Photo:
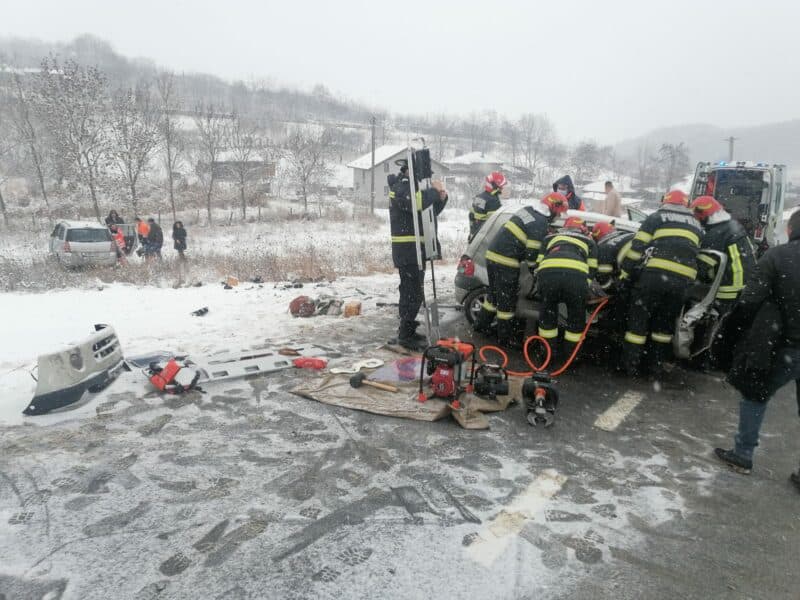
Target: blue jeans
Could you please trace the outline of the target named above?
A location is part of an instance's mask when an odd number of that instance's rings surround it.
[[[735,453],[740,457],[752,460],[755,448],[758,444],[760,428],[764,418],[767,406],[767,402],[757,402],[743,398],[740,403],[739,428],[735,440]],[[800,348],[782,348],[778,352],[766,384],[769,399],[786,384],[800,378]]]

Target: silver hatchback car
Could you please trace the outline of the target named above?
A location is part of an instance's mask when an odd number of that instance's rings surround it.
[[[59,263],[67,267],[104,266],[114,266],[117,261],[116,245],[108,228],[98,223],[70,221],[59,221],[51,234],[49,241],[49,253],[57,259]]]

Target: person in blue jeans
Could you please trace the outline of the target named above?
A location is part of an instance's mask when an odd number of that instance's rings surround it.
[[[758,446],[760,429],[766,412],[768,400],[786,384],[800,379],[800,210],[796,210],[790,217],[787,228],[788,243],[771,248],[759,259],[755,274],[742,293],[738,309],[743,310],[746,315],[755,315],[766,302],[774,303],[779,313],[780,329],[778,349],[756,397],[743,397],[740,402],[739,427],[731,450],[715,448],[715,456],[740,472],[748,473],[752,470],[754,449]],[[800,491],[800,471],[791,475],[791,480]]]

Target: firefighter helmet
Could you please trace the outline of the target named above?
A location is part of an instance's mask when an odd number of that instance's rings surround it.
[[[486,192],[492,192],[495,190],[502,190],[507,184],[507,180],[505,176],[502,172],[496,171],[486,176],[484,185]]]
[[[552,215],[559,215],[567,212],[569,206],[567,198],[563,195],[556,192],[547,194],[542,200],[542,203],[546,205],[550,210]]]
[[[604,222],[597,222],[592,228],[592,236],[597,242],[614,231],[616,229],[612,223]]]
[[[578,230],[582,233],[587,233],[587,229],[586,224],[584,220],[578,217],[570,217],[566,219],[563,228],[566,229],[574,229]]]
[[[671,190],[665,194],[662,198],[662,203],[666,204],[681,205],[685,207],[688,206],[688,196],[683,192],[679,190]]]
[[[724,206],[711,196],[705,195],[707,196],[700,196],[693,201],[690,206],[696,218],[701,221],[704,221],[714,214],[722,210]]]

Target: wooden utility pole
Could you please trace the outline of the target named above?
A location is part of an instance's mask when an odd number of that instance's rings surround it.
[[[727,141],[729,145],[729,149],[728,160],[729,162],[733,162],[734,154],[734,142],[739,138],[736,138],[732,136],[731,136],[727,138],[722,141]]]
[[[375,133],[376,120],[375,116],[372,116],[371,121],[371,185],[370,208],[370,213],[374,215],[375,199]]]

